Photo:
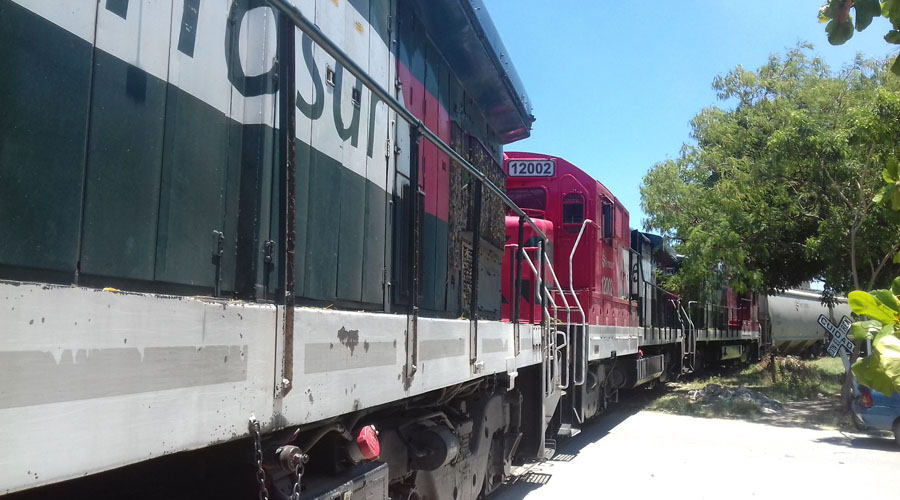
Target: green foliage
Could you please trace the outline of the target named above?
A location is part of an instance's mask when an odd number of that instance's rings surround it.
[[[889,158],[885,168],[882,172],[882,178],[886,183],[873,198],[873,202],[877,204],[890,200],[892,210],[900,210],[900,175],[898,175],[898,161],[894,158]]]
[[[829,43],[836,45],[841,45],[853,37],[854,19],[849,11],[854,10],[856,17],[855,27],[856,31],[862,31],[868,27],[876,17],[884,17],[890,21],[894,29],[889,31],[884,37],[886,42],[893,44],[900,44],[900,0],[888,0],[880,2],[876,0],[830,0],[819,9],[819,22],[826,23],[826,32]],[[891,66],[891,72],[900,75],[900,57],[898,57]]]
[[[880,321],[874,320],[868,321],[860,321],[856,322],[851,325],[851,334],[855,340],[864,341],[871,335],[874,339],[874,335],[880,332],[884,326]]]
[[[872,353],[868,358],[857,360],[851,368],[859,383],[866,385],[884,394],[889,395],[896,391],[900,392],[900,336],[897,329],[900,322],[900,303],[892,290],[899,284],[900,277],[894,279],[891,290],[876,290],[870,293],[859,291],[850,292],[849,304],[855,314],[867,316],[872,319],[865,321],[858,321],[851,326],[851,332],[856,340],[872,340]]]
[[[826,26],[826,31],[828,35],[828,40],[831,44],[838,45],[843,44],[853,36],[852,18],[841,22],[837,19],[832,19]]]
[[[816,277],[824,278],[829,288],[842,292],[866,284],[884,286],[900,234],[900,216],[874,199],[900,197],[896,160],[900,153],[900,82],[887,72],[886,62],[857,58],[854,64],[835,74],[820,59],[810,56],[811,46],[799,46],[783,56],[774,56],[755,72],[739,67],[715,79],[712,85],[727,108],[710,106],[692,119],[693,144],[685,145],[678,157],[655,165],[645,176],[641,189],[646,228],[666,234],[678,252],[688,256],[675,280],[677,286],[700,287],[712,276],[711,289],[727,283],[739,291],[785,289]],[[895,184],[885,189],[880,173],[888,171]]]
[[[879,299],[869,293],[861,291],[852,291],[848,296],[849,305],[853,312],[859,315],[865,315],[884,324],[892,324],[897,322],[896,317],[896,312],[882,303]]]

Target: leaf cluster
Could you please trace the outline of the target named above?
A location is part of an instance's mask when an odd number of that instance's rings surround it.
[[[872,351],[869,357],[857,361],[852,367],[852,372],[859,382],[887,395],[891,395],[895,391],[900,392],[900,335],[898,331],[900,320],[900,301],[897,296],[900,292],[900,277],[894,279],[890,289],[881,289],[870,292],[852,291],[848,296],[850,308],[858,315],[867,316],[869,320],[855,322],[851,327],[851,333],[855,340],[862,341],[868,340],[872,342]]]
[[[851,39],[855,30],[860,32],[867,28],[876,17],[885,17],[891,22],[893,28],[884,37],[885,41],[891,44],[900,44],[900,0],[887,0],[879,2],[879,0],[829,0],[819,9],[819,22],[826,24],[825,28],[828,40],[833,45],[841,45]],[[891,71],[895,74],[900,75],[900,57],[897,57],[891,67]]]

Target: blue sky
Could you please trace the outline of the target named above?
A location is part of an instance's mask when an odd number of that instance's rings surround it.
[[[703,108],[717,103],[711,84],[714,77],[738,65],[752,70],[765,63],[771,53],[781,53],[803,40],[814,44],[818,55],[835,69],[853,60],[857,52],[880,57],[895,52],[882,38],[891,27],[882,17],[841,47],[828,45],[823,26],[817,22],[817,10],[824,0],[783,0],[775,2],[741,2],[725,0],[649,1],[569,0],[484,0],[532,101],[536,121],[529,139],[508,145],[505,150],[541,152],[564,157],[604,183],[631,212],[631,227],[639,227],[642,217],[639,188],[643,175],[654,163],[677,156],[682,144],[689,141],[689,121]]]

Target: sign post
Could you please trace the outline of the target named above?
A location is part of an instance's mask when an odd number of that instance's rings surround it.
[[[843,316],[839,325],[835,325],[829,318],[823,314],[818,317],[818,324],[824,328],[827,332],[826,339],[828,343],[826,351],[829,355],[833,357],[840,355],[847,373],[850,373],[850,356],[854,348],[854,344],[848,335],[852,322],[847,316]],[[857,390],[857,383],[853,378],[853,384],[854,394]]]

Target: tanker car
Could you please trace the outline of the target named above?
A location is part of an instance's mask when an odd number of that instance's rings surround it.
[[[835,304],[823,304],[819,293],[811,290],[792,289],[781,294],[768,296],[768,306],[771,322],[773,346],[782,354],[813,355],[824,353],[827,332],[818,323],[819,316],[824,315],[835,324],[840,324],[842,316],[852,317],[846,297],[835,297]]]
[[[694,369],[704,363],[751,356],[762,346],[754,299],[723,290],[719,301],[690,303],[655,286],[655,273],[672,266],[660,238],[629,230],[628,212],[604,186],[561,158],[520,153],[503,156],[503,145],[528,137],[534,117],[524,89],[480,0],[234,0],[228,3],[193,0],[0,0],[0,370],[0,493],[35,498],[50,496],[195,498],[257,495],[261,498],[475,499],[497,490],[515,464],[550,456],[558,437],[573,434],[623,389]]]

